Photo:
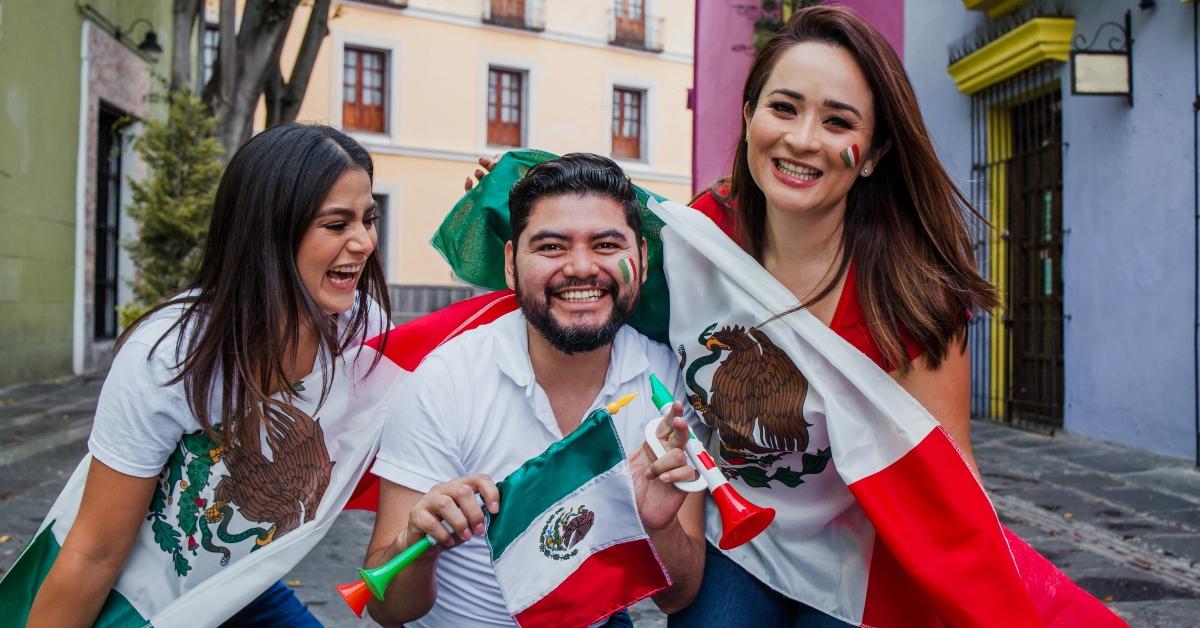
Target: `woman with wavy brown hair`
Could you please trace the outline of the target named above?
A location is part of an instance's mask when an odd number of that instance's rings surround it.
[[[937,159],[901,61],[879,32],[846,8],[822,6],[799,10],[758,52],[743,88],[743,133],[733,158],[733,172],[692,202],[793,294],[800,306],[776,314],[772,321],[804,308],[882,368],[932,415],[953,441],[969,469],[978,478],[970,441],[970,378],[966,339],[970,312],[998,306],[996,290],[975,268],[967,219],[974,210]],[[935,603],[922,599],[921,570],[936,568],[936,562],[916,568],[887,557],[897,548],[866,540],[862,548],[831,531],[853,527],[853,501],[844,484],[829,487],[827,495],[845,495],[846,509],[812,502],[813,491],[749,481],[735,473],[731,481],[750,502],[773,505],[778,514],[773,524],[746,546],[726,553],[709,544],[702,587],[693,604],[670,618],[673,627],[720,625],[793,626],[846,625],[832,614],[856,619],[866,592],[856,589],[853,562],[844,555],[804,555],[820,543],[797,542],[829,535],[843,551],[863,551],[870,566],[868,589],[884,584],[891,594],[884,605],[867,605],[861,624],[927,625],[979,617],[977,612],[959,611],[972,603],[956,594]],[[1032,614],[1036,592],[1025,593],[1015,562],[976,573],[1013,597],[1010,605]],[[715,424],[709,450],[719,449],[724,461],[762,459],[764,448],[740,451],[737,433],[725,438]],[[1005,548],[997,530],[938,529],[988,538]],[[1061,577],[1052,567],[1007,532],[1014,556],[1022,550]],[[804,451],[770,452],[797,470]],[[843,482],[833,477],[806,482]],[[717,517],[711,502],[706,517]]]

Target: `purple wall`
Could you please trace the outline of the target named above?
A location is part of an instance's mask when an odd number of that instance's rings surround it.
[[[696,0],[696,21],[693,93],[694,112],[692,178],[694,191],[706,188],[716,179],[728,174],[741,123],[741,89],[753,58],[753,50],[734,50],[739,46],[748,48],[752,40],[754,13],[738,14],[739,7],[752,6],[752,2],[736,3],[725,0]],[[904,26],[904,0],[830,0],[829,4],[839,4],[852,8],[878,28],[903,58]]]
[[[753,32],[753,15],[739,15],[733,3],[722,0],[697,0],[693,90],[693,136],[692,183],[694,191],[706,188],[716,179],[729,173],[731,165],[730,159],[740,130],[741,110],[740,92],[753,57],[753,50],[739,51],[733,49],[738,46],[749,46]]]
[[[853,10],[874,26],[887,40],[897,52],[901,59],[904,60],[904,0],[827,0],[825,4],[835,4],[845,6]]]

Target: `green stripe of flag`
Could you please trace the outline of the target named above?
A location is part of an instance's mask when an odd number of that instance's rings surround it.
[[[522,533],[536,523],[541,514],[589,481],[623,461],[624,454],[611,416],[601,408],[594,411],[568,436],[552,445],[540,455],[527,461],[497,485],[501,496],[499,513],[490,518],[487,534],[494,562],[498,560],[508,546]]]
[[[13,566],[0,581],[0,619],[0,624],[18,626],[25,625],[35,596],[54,563],[61,549],[52,531],[54,523],[50,523],[33,540],[26,548]],[[115,590],[111,589],[94,624],[95,627],[108,628],[151,625],[140,615],[127,599]],[[3,624],[10,621],[14,623]]]

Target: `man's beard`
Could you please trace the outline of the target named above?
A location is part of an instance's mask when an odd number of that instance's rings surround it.
[[[567,355],[589,352],[610,344],[636,308],[639,295],[637,289],[633,288],[622,294],[615,282],[588,281],[578,280],[561,282],[553,286],[547,286],[539,299],[536,294],[528,294],[522,290],[519,278],[514,271],[515,292],[518,303],[527,321],[557,350]],[[599,289],[611,295],[613,305],[608,320],[597,326],[587,326],[581,325],[565,327],[556,320],[550,310],[553,293],[570,288],[586,288]]]

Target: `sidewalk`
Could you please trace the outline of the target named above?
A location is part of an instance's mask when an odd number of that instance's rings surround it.
[[[1069,434],[1051,438],[977,420],[973,425],[974,453],[993,501],[1004,522],[1092,594],[1105,601],[1132,624],[1147,626],[1194,626],[1200,616],[1200,474],[1186,461],[1165,458]]]
[[[986,484],[1003,521],[1090,592],[1106,602],[1134,626],[1195,626],[1200,615],[1200,474],[1186,461],[1169,459],[1073,435],[1043,436],[977,420],[972,426],[974,450]],[[86,441],[102,377],[97,375],[0,388],[0,540],[0,570],[7,570],[39,524],[61,486],[86,450]],[[363,626],[344,606],[332,585],[353,578],[371,532],[372,514],[353,512],[340,518],[324,541],[287,578],[321,621],[331,626]],[[636,607],[634,616],[639,628],[661,628],[666,621],[649,602]]]

